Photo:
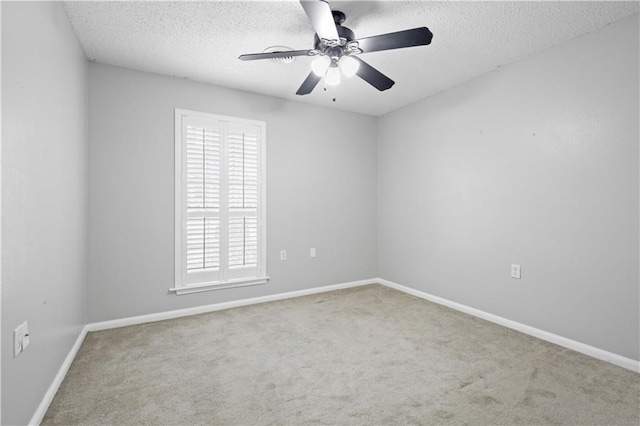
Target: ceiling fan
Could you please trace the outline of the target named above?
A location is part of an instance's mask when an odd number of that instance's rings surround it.
[[[326,85],[338,85],[341,80],[341,73],[348,77],[357,75],[371,85],[380,91],[388,90],[396,83],[385,75],[358,57],[359,54],[410,47],[430,44],[433,35],[428,28],[422,27],[364,38],[356,39],[353,31],[342,25],[346,19],[345,14],[339,11],[332,11],[327,1],[323,0],[300,0],[301,5],[309,18],[316,33],[314,39],[314,48],[307,50],[274,51],[265,53],[245,54],[238,58],[243,61],[267,59],[288,58],[300,56],[306,56],[315,57],[311,64],[311,71],[295,94],[300,95],[310,94],[324,76]]]

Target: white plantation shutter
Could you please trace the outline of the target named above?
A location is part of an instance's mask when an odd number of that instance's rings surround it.
[[[258,181],[258,163],[259,129],[255,126],[238,125],[234,123],[229,126],[228,139],[228,213],[229,217],[228,264],[231,276],[236,277],[253,274],[258,262],[258,224],[257,220],[258,210],[258,194],[259,190]]]
[[[176,291],[193,286],[219,286],[249,280],[266,279],[264,268],[264,197],[263,168],[264,123],[185,111],[176,110],[176,287]]]
[[[184,162],[186,169],[186,176],[184,184],[186,188],[186,244],[185,259],[187,276],[186,284],[197,283],[205,281],[215,281],[220,279],[220,206],[221,145],[220,123],[214,120],[191,119],[186,121],[183,125],[186,136],[186,149]]]

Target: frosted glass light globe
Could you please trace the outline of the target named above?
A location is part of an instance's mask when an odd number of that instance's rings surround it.
[[[324,76],[331,63],[331,59],[327,56],[320,56],[311,62],[311,69],[317,76],[322,77]]]
[[[344,75],[349,78],[355,75],[359,67],[359,62],[353,58],[345,55],[340,59],[339,64],[341,70]]]
[[[328,69],[325,78],[326,84],[334,86],[340,84],[341,80],[340,72],[337,66],[333,66]]]

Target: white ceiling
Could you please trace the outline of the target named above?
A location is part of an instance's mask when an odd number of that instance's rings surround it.
[[[296,91],[309,72],[310,57],[301,57],[291,64],[275,63],[269,60],[245,62],[237,59],[241,53],[260,53],[269,46],[282,45],[298,50],[313,48],[313,29],[299,2],[290,1],[216,2],[100,2],[86,1],[66,3],[68,14],[87,57],[91,60],[123,67],[178,77],[269,95],[374,115],[380,115],[600,27],[640,11],[640,2],[528,2],[330,1],[333,10],[342,10],[347,16],[344,26],[351,28],[359,38],[427,25],[434,35],[432,45],[360,55],[365,60],[396,81],[395,86],[382,93],[356,77],[342,82],[335,91],[336,103],[332,102],[330,93],[322,91],[322,81],[310,95],[296,96]]]

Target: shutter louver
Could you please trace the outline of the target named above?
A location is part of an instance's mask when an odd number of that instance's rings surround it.
[[[190,217],[187,221],[187,272],[204,271],[210,269],[218,269],[220,265],[220,243],[219,218],[197,217]]]
[[[229,268],[250,267],[257,267],[258,244],[257,219],[254,217],[241,216],[243,217],[231,217],[229,221]]]
[[[186,265],[187,273],[211,271],[219,270],[220,264],[220,193],[221,147],[219,130],[205,127],[188,125],[187,129],[186,163],[187,210],[186,239]]]
[[[228,185],[229,191],[229,209],[256,209],[258,204],[258,140],[256,134],[229,132],[229,138],[228,155],[229,181]]]
[[[219,210],[220,190],[220,139],[219,132],[210,129],[187,126],[187,207],[189,211],[208,209]]]

